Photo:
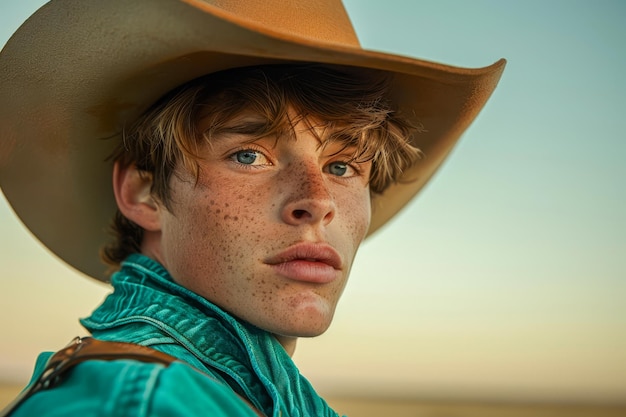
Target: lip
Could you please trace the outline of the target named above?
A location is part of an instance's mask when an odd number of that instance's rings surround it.
[[[342,260],[337,251],[329,245],[324,243],[305,243],[307,242],[294,245],[279,253],[265,260],[265,262],[280,275],[293,280],[297,281],[321,284],[328,283],[336,279],[342,269]]]

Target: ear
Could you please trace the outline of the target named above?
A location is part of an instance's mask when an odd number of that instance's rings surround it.
[[[159,231],[161,227],[161,206],[153,197],[151,192],[152,182],[152,175],[143,171],[139,171],[134,164],[123,168],[117,161],[113,168],[113,188],[118,208],[123,215],[147,231]]]

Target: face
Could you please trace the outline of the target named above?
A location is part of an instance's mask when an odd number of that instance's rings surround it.
[[[176,281],[238,317],[279,336],[294,337],[319,335],[327,329],[331,321],[339,298],[345,286],[355,254],[367,231],[370,219],[370,196],[368,186],[371,162],[349,163],[353,150],[338,144],[321,147],[320,141],[307,125],[301,123],[295,126],[295,138],[265,138],[250,142],[250,136],[228,129],[217,136],[202,151],[199,179],[180,168],[171,180],[171,203],[169,211],[160,205],[160,238],[153,255],[168,269]],[[252,114],[233,120],[233,127],[258,122]]]

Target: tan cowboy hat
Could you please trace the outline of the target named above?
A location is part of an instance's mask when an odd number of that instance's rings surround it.
[[[412,139],[425,155],[405,176],[413,181],[394,185],[374,201],[371,233],[388,221],[420,190],[440,165],[460,136],[477,115],[495,88],[505,65],[503,60],[485,68],[465,69],[361,49],[341,0],[53,0],[29,18],[8,42],[0,54],[0,187],[18,216],[39,240],[67,263],[95,279],[106,280],[105,268],[98,258],[98,250],[108,238],[105,230],[115,211],[111,182],[111,164],[105,161],[125,127],[168,90],[199,76],[231,67],[300,61],[356,66],[384,70],[394,74],[394,96],[406,113],[415,114],[425,130]]]

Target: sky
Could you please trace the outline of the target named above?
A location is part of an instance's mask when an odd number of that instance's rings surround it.
[[[503,57],[509,60],[501,82],[489,102],[428,186],[393,221],[366,241],[359,253],[332,328],[320,338],[300,341],[295,357],[303,372],[322,393],[408,397],[426,399],[544,401],[626,403],[626,91],[626,3],[619,1],[532,1],[390,0],[384,1],[344,0],[363,47],[465,67],[483,67]],[[77,334],[85,334],[75,321],[95,307],[109,289],[74,272],[48,253],[19,222],[4,199],[0,197],[0,276],[4,283],[0,298],[0,380],[27,381],[36,353],[59,348]],[[0,46],[43,1],[24,0],[0,5]]]

